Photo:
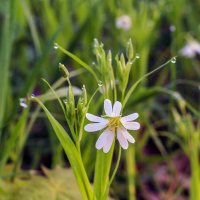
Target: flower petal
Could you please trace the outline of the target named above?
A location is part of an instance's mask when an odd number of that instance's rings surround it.
[[[125,121],[128,122],[132,121],[138,118],[139,114],[138,113],[134,113],[129,115],[128,115],[121,118],[121,120],[125,122]]]
[[[135,140],[131,134],[129,134],[127,130],[123,132],[124,137],[131,143],[134,143],[135,141]]]
[[[120,129],[125,139],[126,138],[129,142],[134,143],[135,141],[135,140],[129,132],[122,126],[121,125]]]
[[[119,101],[117,101],[114,103],[113,110],[113,116],[119,116],[121,111],[122,105]]]
[[[121,121],[123,126],[127,129],[130,130],[138,130],[140,128],[140,124],[137,122],[125,122]]]
[[[127,149],[128,147],[128,142],[126,138],[125,138],[123,134],[123,130],[120,126],[117,130],[117,138],[120,144],[123,149]]]
[[[85,131],[89,132],[93,132],[101,130],[106,127],[107,123],[108,122],[102,122],[100,123],[95,123],[87,124],[84,128]]]
[[[110,100],[109,99],[105,99],[104,102],[104,110],[106,114],[106,115],[111,116],[112,116],[112,104]]]
[[[97,150],[98,149],[104,148],[103,147],[106,143],[106,141],[108,134],[109,133],[107,129],[104,131],[103,132],[99,137],[97,141],[95,147],[96,145]]]
[[[94,122],[108,122],[108,120],[101,117],[99,117],[89,113],[86,113],[86,118],[91,121]]]
[[[114,138],[115,134],[114,136],[114,131],[108,131],[108,132],[105,145],[103,147],[103,151],[104,153],[108,153],[112,145]]]

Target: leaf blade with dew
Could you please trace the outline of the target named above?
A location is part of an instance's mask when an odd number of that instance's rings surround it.
[[[57,136],[69,160],[71,166],[74,173],[80,190],[83,197],[83,199],[92,199],[93,193],[90,183],[84,168],[81,157],[75,146],[75,145],[72,141],[72,140],[65,130],[60,124],[51,114],[42,102],[36,97],[32,97],[32,100],[36,101],[42,108],[51,124],[53,129]]]
[[[148,73],[143,76],[136,81],[135,84],[134,83],[128,91],[122,103],[123,107],[125,106],[128,100],[134,91],[135,89],[142,80],[152,74],[165,66],[174,60],[175,57],[172,58],[160,66]]]
[[[44,79],[42,79],[48,86],[50,89],[50,90],[53,94],[55,98],[56,99],[57,99],[61,107],[67,122],[69,126],[72,133],[72,135],[75,141],[76,141],[76,135],[72,127],[73,127],[74,124],[72,123],[75,122],[75,111],[74,107],[76,106],[72,105],[69,108],[73,110],[74,112],[72,117],[72,114],[69,118],[68,113],[69,109],[66,110],[63,104],[63,103],[58,95],[48,82]],[[71,88],[72,91],[72,86],[70,85],[68,89],[69,92]],[[69,96],[69,93],[68,94]],[[74,99],[74,96],[73,97]]]
[[[70,57],[71,58],[78,63],[87,70],[93,75],[96,81],[98,81],[98,80],[97,76],[92,68],[87,64],[75,55],[71,53],[65,49],[61,47],[61,46],[56,43],[55,42],[55,46],[59,49],[64,53]]]
[[[22,144],[21,151],[21,153],[23,149],[29,133],[32,128],[33,124],[34,126],[35,121],[37,118],[40,112],[40,108],[41,109],[39,105],[38,104],[35,110],[30,117],[29,123],[27,125],[26,129],[24,131],[24,144]],[[56,88],[60,87],[66,80],[63,78],[59,78],[52,86],[56,93],[57,92],[59,97],[62,97],[66,92],[66,88],[61,88],[56,90]],[[58,98],[53,94],[52,93],[50,88],[45,94],[36,97],[43,101],[43,103],[49,100],[53,100]],[[75,91],[75,95],[76,94],[80,93],[81,90],[79,90],[77,89],[79,88],[74,88],[78,91]],[[75,73],[73,73],[73,76],[77,74]],[[65,91],[65,92],[63,91],[64,89]],[[77,71],[76,69],[75,71]],[[66,94],[65,95],[66,97]]]

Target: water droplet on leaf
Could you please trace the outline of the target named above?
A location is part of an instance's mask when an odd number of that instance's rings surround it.
[[[174,63],[172,64],[176,63],[176,58],[175,57],[171,59],[171,63]]]
[[[139,57],[141,56],[137,53],[135,57],[137,59],[141,58]]]
[[[26,102],[26,99],[25,98],[21,98],[19,99],[20,105],[21,107],[25,108],[29,107],[28,106]]]
[[[169,28],[169,29],[171,32],[175,32],[176,31],[176,27],[173,25],[172,24]]]
[[[56,42],[54,45],[54,49],[58,49],[58,44]]]
[[[102,87],[103,86],[103,82],[101,81],[99,81],[98,84],[99,87]]]
[[[31,98],[35,98],[35,95],[33,94],[31,94]]]

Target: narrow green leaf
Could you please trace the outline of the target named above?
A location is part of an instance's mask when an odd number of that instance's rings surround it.
[[[1,62],[0,72],[1,76],[0,81],[0,145],[1,143],[1,139],[3,122],[5,113],[5,109],[7,94],[8,87],[9,81],[8,83],[9,73],[9,66],[11,53],[11,49],[13,41],[13,36],[12,38],[14,22],[13,24],[14,19],[13,15],[14,15],[15,2],[12,0],[8,0],[4,2],[4,11],[3,16],[4,14],[4,20],[2,24],[2,34],[0,48],[1,49],[0,54],[0,64]]]
[[[33,100],[35,100],[42,108],[45,112],[62,146],[68,158],[71,165],[73,171],[75,175],[79,188],[83,197],[83,199],[88,199],[88,200],[92,199],[93,195],[93,192],[88,178],[85,170],[83,164],[81,156],[75,146],[75,145],[70,137],[64,129],[60,124],[51,114],[41,101],[38,98],[34,97]]]
[[[0,175],[2,175],[2,171],[14,147],[18,140],[20,135],[25,133],[25,129],[27,120],[28,113],[28,109],[24,109],[23,112],[20,117],[17,123],[13,129],[13,130],[10,135],[7,139],[3,144],[0,149]]]
[[[87,64],[75,55],[71,53],[65,49],[61,47],[61,46],[56,43],[55,42],[55,46],[59,49],[64,53],[74,60],[86,69],[93,75],[97,82],[98,80],[97,76],[92,68]]]

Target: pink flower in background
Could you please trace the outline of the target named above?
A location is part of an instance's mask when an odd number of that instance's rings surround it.
[[[116,26],[118,29],[122,29],[126,31],[127,31],[131,28],[132,24],[132,22],[130,16],[126,15],[123,15],[119,17],[116,19]]]
[[[192,58],[196,56],[196,54],[200,54],[200,43],[193,39],[191,40],[180,50],[180,54],[183,56],[190,58]]]

